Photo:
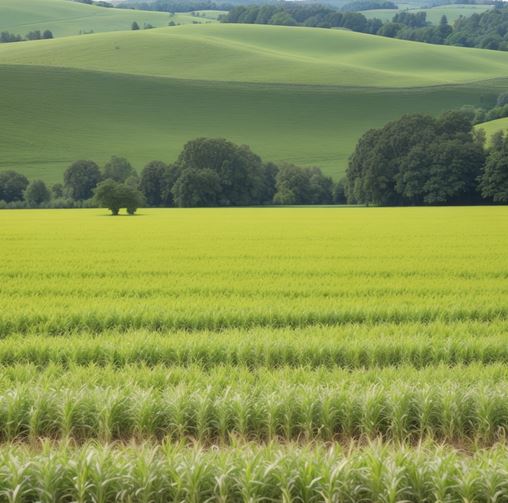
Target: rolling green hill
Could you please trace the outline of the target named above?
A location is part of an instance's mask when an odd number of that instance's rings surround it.
[[[213,24],[200,26],[182,26],[135,32],[106,33],[93,36],[2,45],[0,49],[0,64],[33,64],[187,79],[223,81],[333,85],[361,87],[408,87],[470,82],[508,76],[508,53],[415,43],[340,30],[253,25],[234,25]]]
[[[142,27],[147,24],[157,27],[167,26],[170,21],[180,24],[189,24],[195,22],[211,22],[211,19],[194,17],[189,14],[176,14],[171,17],[168,13],[104,8],[66,0],[0,0],[0,30],[23,35],[30,31],[50,29],[56,38],[88,32],[106,32],[130,29],[131,24],[134,20]]]
[[[266,160],[319,166],[338,179],[360,134],[408,112],[437,113],[466,104],[479,105],[485,97],[497,95],[508,77],[508,53],[434,46],[341,31],[249,25],[215,25],[183,26],[136,32],[109,33],[0,46],[0,106],[3,114],[0,123],[0,169],[13,168],[51,182],[59,180],[65,167],[77,158],[90,158],[102,162],[114,154],[127,156],[139,169],[152,158],[173,162],[185,141],[200,136],[225,137],[237,142],[248,144]]]
[[[461,16],[467,17],[475,14],[479,14],[492,7],[488,5],[451,4],[453,5],[447,5],[437,6],[430,8],[421,8],[423,9],[412,8],[406,11],[413,13],[424,11],[427,13],[427,20],[434,24],[438,24],[444,14],[447,18],[449,23],[451,24]],[[390,20],[399,12],[405,10],[399,7],[399,10],[387,9],[382,9],[362,11],[362,14],[369,18],[377,18],[385,21]]]
[[[253,85],[191,81],[32,66],[0,66],[0,71],[9,78],[0,80],[0,104],[3,114],[0,124],[0,169],[16,168],[33,177],[42,177],[49,181],[58,181],[65,167],[77,158],[89,158],[102,162],[113,154],[127,156],[139,169],[152,158],[173,161],[186,141],[199,136],[226,137],[236,142],[248,144],[267,160],[288,161],[304,165],[318,165],[337,178],[343,170],[358,138],[367,128],[380,126],[406,112],[414,111],[435,113],[465,103],[479,103],[486,89],[475,86],[456,86],[409,90],[347,89],[319,86]]]

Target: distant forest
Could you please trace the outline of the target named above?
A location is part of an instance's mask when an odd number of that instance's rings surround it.
[[[434,25],[427,21],[426,12],[412,13],[408,11],[397,12],[391,21],[384,22],[376,18],[369,19],[360,12],[342,12],[327,6],[314,4],[302,4],[294,2],[286,2],[273,5],[264,5],[238,6],[233,8],[221,20],[227,23],[239,23],[330,28],[343,28],[358,32],[378,35],[388,37],[430,43],[508,51],[508,7],[501,3],[480,14],[474,14],[468,17],[461,17],[451,26],[444,15],[438,25]]]

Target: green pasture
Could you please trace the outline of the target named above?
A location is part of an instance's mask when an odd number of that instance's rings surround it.
[[[337,179],[343,173],[358,138],[369,128],[378,127],[404,113],[421,112],[437,113],[464,105],[480,105],[500,92],[508,75],[508,54],[494,51],[435,46],[342,31],[264,26],[208,24],[172,27],[147,31],[106,33],[0,46],[0,101],[3,117],[0,127],[0,169],[17,169],[32,177],[40,177],[49,182],[59,181],[66,166],[76,159],[87,158],[102,163],[114,154],[128,157],[139,170],[151,159],[174,161],[185,142],[200,136],[223,137],[249,145],[266,160],[321,167]]]
[[[239,143],[248,144],[266,160],[320,166],[329,174],[339,178],[359,136],[369,127],[380,127],[387,121],[409,112],[438,112],[467,103],[478,106],[487,92],[484,86],[448,86],[400,90],[339,88],[327,86],[255,85],[193,81],[34,66],[0,66],[1,74],[9,77],[0,81],[0,107],[4,116],[0,126],[0,169],[17,169],[32,178],[42,178],[48,182],[61,181],[64,169],[74,160],[84,158],[104,162],[112,155],[127,156],[139,171],[151,159],[174,161],[185,142],[198,136],[225,137]],[[486,89],[493,95],[500,91],[493,87]]]
[[[392,39],[340,30],[252,25],[209,24],[173,27],[156,30],[98,34],[93,36],[0,45],[0,64],[31,64],[74,68],[112,72],[201,80],[324,85],[362,87],[415,87],[478,81],[508,76],[508,53],[504,52],[425,44]]]
[[[491,121],[480,124],[476,127],[484,130],[488,139],[494,134],[499,131],[503,131],[508,132],[508,118],[502,118],[495,120]]]
[[[145,23],[157,27],[167,26],[172,20],[175,24],[189,24],[195,22],[212,22],[214,14],[206,18],[193,16],[179,13],[172,15],[168,13],[105,8],[89,5],[68,0],[1,0],[0,5],[0,30],[22,35],[35,30],[51,30],[55,37],[63,37],[82,33],[120,31],[129,30],[135,20],[142,29]]]

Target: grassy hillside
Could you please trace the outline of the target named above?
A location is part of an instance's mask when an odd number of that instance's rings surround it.
[[[30,31],[50,29],[57,38],[72,35],[77,35],[81,32],[104,32],[124,30],[129,30],[133,20],[143,27],[145,23],[158,27],[167,26],[170,21],[180,24],[188,24],[194,22],[211,22],[211,19],[199,18],[186,14],[176,14],[172,17],[167,13],[125,10],[104,8],[88,5],[67,0],[1,0],[0,5],[0,31],[6,31],[23,35]]]
[[[479,14],[492,7],[488,5],[479,5],[455,4],[453,5],[446,5],[429,8],[417,9],[412,8],[408,12],[416,13],[424,10],[427,14],[427,20],[432,23],[438,24],[443,15],[447,16],[449,24],[451,24],[461,16],[468,17],[475,13]],[[399,10],[387,9],[371,10],[362,12],[367,18],[378,18],[384,20],[391,20],[395,14],[404,10],[399,6]]]
[[[186,141],[198,136],[223,136],[237,142],[249,144],[266,159],[321,166],[336,177],[342,172],[358,138],[367,128],[380,126],[406,112],[415,111],[435,113],[465,103],[478,104],[485,91],[484,87],[464,86],[392,91],[372,89],[359,90],[314,86],[219,84],[134,76],[86,71],[24,66],[1,66],[0,71],[9,77],[0,81],[0,104],[3,114],[0,124],[0,168],[16,168],[34,177],[42,177],[49,181],[58,181],[64,168],[73,160],[83,157],[103,161],[113,154],[126,155],[139,168],[153,157],[172,162]]]
[[[3,44],[0,48],[0,63],[33,64],[190,79],[231,81],[338,85],[345,86],[407,87],[469,82],[508,76],[508,53],[422,44],[338,30],[250,25],[211,25],[170,27],[157,30],[99,34],[92,36],[18,44]]]
[[[185,141],[200,136],[225,137],[237,142],[248,144],[267,160],[292,162],[304,165],[317,165],[336,178],[342,174],[360,134],[408,112],[437,113],[466,104],[479,105],[487,95],[496,95],[508,74],[508,53],[435,46],[382,38],[342,31],[246,25],[194,25],[135,32],[110,33],[0,46],[0,106],[3,112],[0,127],[0,169],[13,168],[51,182],[59,180],[65,167],[72,161],[83,157],[103,162],[113,154],[126,156],[139,168],[153,158],[173,162]]]
[[[475,127],[485,130],[486,134],[488,139],[494,134],[499,131],[503,130],[508,132],[508,117],[499,119],[480,124]]]

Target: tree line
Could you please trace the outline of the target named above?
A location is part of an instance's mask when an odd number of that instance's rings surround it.
[[[473,125],[491,121],[502,118],[508,117],[508,92],[502,92],[493,103],[490,103],[491,106],[476,107],[467,105],[461,108],[462,110],[468,113],[472,118]]]
[[[24,36],[18,34],[14,34],[6,31],[0,33],[0,43],[8,43],[26,41],[31,40],[52,39],[54,38],[53,33],[49,30],[45,30],[41,32],[40,30],[36,30],[28,33]]]
[[[228,2],[217,2],[206,0],[152,0],[145,2],[124,2],[118,5],[117,8],[140,10],[155,11],[175,13],[178,12],[188,12],[206,10],[230,10],[233,6],[234,1]]]
[[[473,116],[469,111],[460,110],[448,112],[436,118],[429,115],[417,114],[406,115],[395,121],[390,122],[380,129],[372,129],[361,137],[350,160],[344,183],[344,188],[348,203],[374,205],[422,205],[508,203],[508,135],[498,132],[487,145],[484,130],[473,128]]]
[[[277,165],[270,162],[265,162],[247,146],[235,144],[224,139],[198,138],[187,143],[175,163],[169,164],[156,160],[149,162],[139,174],[125,158],[113,157],[102,167],[90,160],[80,160],[71,164],[64,172],[63,182],[48,188],[42,180],[29,181],[25,176],[14,171],[0,172],[0,208],[49,207],[106,207],[115,215],[123,208],[133,215],[140,206],[159,207],[201,207],[226,206],[328,204],[345,202],[343,184],[333,182],[331,178],[324,175],[319,168],[306,168],[288,164]]]
[[[336,183],[317,168],[306,168],[288,164],[278,165],[264,161],[247,146],[235,144],[224,139],[198,138],[187,143],[174,164],[155,160],[148,163],[139,174],[125,158],[114,156],[101,167],[89,160],[78,160],[65,169],[63,181],[48,188],[42,180],[30,181],[23,175],[11,170],[0,172],[0,208],[81,207],[106,207],[115,215],[123,208],[133,215],[140,206],[159,207],[191,207],[324,204],[407,205],[479,204],[508,203],[508,133],[498,132],[487,142],[483,130],[474,128],[474,115],[472,110],[448,111],[437,118],[422,114],[405,115],[381,128],[368,131],[361,137],[350,159],[345,178]]]
[[[227,23],[238,23],[329,28],[345,28],[353,31],[400,39],[429,43],[482,48],[496,50],[508,50],[508,7],[502,2],[497,3],[495,7],[482,13],[460,18],[451,26],[446,16],[442,16],[441,21],[436,25],[428,22],[426,12],[418,12],[414,13],[406,11],[399,12],[389,21],[384,22],[376,18],[368,18],[360,12],[351,11],[343,12],[328,6],[287,1],[275,4],[243,5],[232,8],[227,15],[220,17],[221,21]]]
[[[394,2],[390,1],[368,0],[355,0],[355,1],[344,4],[341,8],[342,11],[351,11],[353,12],[358,11],[362,11],[383,9],[384,10],[389,9],[397,10],[399,7]]]

